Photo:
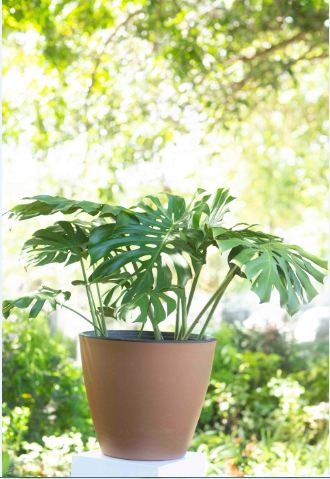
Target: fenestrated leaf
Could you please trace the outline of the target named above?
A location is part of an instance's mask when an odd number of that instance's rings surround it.
[[[223,188],[219,188],[212,199],[212,203],[210,207],[210,212],[205,222],[209,227],[216,227],[222,224],[223,218],[224,216],[229,210],[228,204],[234,200],[235,198],[231,196],[228,189]]]
[[[244,250],[240,245],[234,247],[229,251],[228,258],[228,264],[231,269],[235,265],[232,263],[232,259],[235,258],[235,263],[237,264],[241,261],[243,265],[246,261],[251,260],[255,253],[248,250]],[[240,268],[236,274],[242,278],[246,278],[246,276],[242,269]]]
[[[120,214],[114,229],[102,226],[94,230],[91,234],[89,242],[89,248],[93,261],[100,260],[101,254],[110,256],[95,268],[95,272],[90,276],[90,281],[100,281],[104,277],[111,279],[112,275],[116,275],[122,267],[130,267],[130,272],[132,276],[131,286],[122,299],[123,304],[129,304],[136,297],[144,292],[162,288],[167,288],[174,285],[184,286],[192,276],[190,263],[184,255],[194,256],[196,252],[196,245],[186,234],[189,230],[189,225],[191,212],[186,209],[184,200],[177,196],[167,195],[167,204],[163,205],[158,197],[151,196],[139,203],[133,211],[133,215]]]
[[[139,309],[139,313],[137,317],[135,318],[134,322],[138,322],[145,324],[148,318],[148,314],[150,303],[150,301],[147,295],[142,295],[140,298],[136,299],[135,303],[132,306],[133,309],[134,307]],[[128,312],[129,311],[126,307],[126,309],[124,309],[124,314]]]
[[[187,268],[187,265],[185,260],[180,254],[176,254],[172,256],[172,258],[173,264],[175,269],[177,278],[176,279],[176,285],[181,286],[179,287],[184,287],[187,283],[192,277],[192,272],[190,268]],[[169,284],[166,285],[169,286]]]
[[[153,312],[153,322],[157,324],[161,322],[166,319],[167,315],[166,311],[161,301],[158,296],[159,295],[153,294],[150,295],[150,300]]]
[[[92,263],[96,262],[100,259],[105,257],[111,249],[111,245],[108,247],[108,243],[111,239],[115,226],[114,222],[106,225],[102,225],[94,229],[93,234],[90,236],[88,248]]]
[[[193,213],[191,216],[191,226],[195,229],[207,230],[212,227],[217,227],[222,225],[224,216],[229,210],[229,205],[235,198],[229,194],[229,190],[224,188],[218,188],[214,195],[205,194],[204,190],[198,190],[193,201],[192,209]]]
[[[151,259],[154,252],[153,249],[145,247],[138,248],[140,249],[129,251],[124,251],[109,259],[101,263],[95,270],[90,277],[90,281],[99,281],[104,277],[111,278],[112,275],[118,274],[122,267],[133,262],[139,261],[142,266],[146,260],[144,258],[142,261],[141,257]]]
[[[281,238],[247,228],[239,230],[222,228],[213,228],[213,232],[216,243],[221,251],[229,251],[230,262],[240,267],[241,272],[251,281],[252,289],[259,297],[262,302],[269,301],[273,288],[279,292],[281,305],[287,309],[290,314],[294,314],[302,304],[312,300],[317,293],[311,281],[311,277],[319,282],[323,281],[325,274],[326,262],[306,252],[302,249],[293,245],[284,244]]]
[[[19,204],[14,207],[10,211],[10,217],[14,216],[20,220],[24,220],[39,216],[50,215],[60,212],[64,214],[72,214],[78,212],[86,213],[92,216],[109,217],[116,218],[117,216],[124,208],[120,206],[114,206],[102,203],[98,203],[87,201],[78,201],[57,196],[43,195],[36,195],[38,196],[22,198],[28,202]]]
[[[10,316],[11,312],[14,308],[25,309],[29,308],[31,306],[29,313],[29,318],[34,318],[38,316],[44,306],[47,305],[53,310],[55,309],[59,301],[61,303],[66,301],[70,298],[71,294],[69,291],[56,290],[46,286],[42,286],[37,292],[12,300],[4,300],[2,306],[3,317],[7,319]]]
[[[106,307],[110,307],[115,310],[118,302],[122,297],[125,291],[129,291],[130,285],[131,276],[128,272],[124,272],[110,278],[106,280],[107,284],[109,285],[107,291],[103,295],[103,305]]]
[[[207,195],[202,195],[202,196],[195,199],[193,206],[193,213],[191,218],[191,224],[193,228],[198,229],[202,223],[202,219],[203,217],[207,217],[210,213],[210,207],[208,203],[208,201],[211,196],[210,194],[205,194]],[[205,193],[203,192],[205,191],[201,190],[197,192],[198,194]]]
[[[157,266],[157,274],[155,288],[157,290],[165,289],[171,282],[172,277],[172,273],[169,267],[162,258],[158,261]]]
[[[94,270],[88,281],[107,284],[107,291],[103,292],[103,312],[108,316],[125,319],[129,313],[134,315],[135,321],[144,323],[148,317],[155,323],[161,322],[176,309],[183,289],[194,273],[198,275],[205,261],[208,246],[216,245],[224,252],[228,252],[228,262],[231,268],[235,265],[239,267],[237,274],[251,281],[252,289],[262,301],[268,301],[274,288],[279,292],[281,303],[292,315],[303,302],[309,301],[318,293],[310,280],[322,281],[324,277],[325,262],[293,245],[285,245],[281,238],[253,230],[251,226],[228,229],[223,226],[223,219],[233,198],[226,189],[220,188],[211,196],[200,189],[187,207],[184,198],[174,195],[158,196],[150,195],[131,209],[89,202],[77,202],[58,197],[40,196],[31,199],[30,203],[17,206],[15,213],[21,220],[44,214],[48,215],[60,211],[65,214],[84,212],[98,217],[90,222],[74,221],[60,221],[49,227],[37,231],[24,247],[32,265],[40,265],[55,262],[70,264],[90,256]],[[20,298],[15,303],[16,307],[29,307],[31,316],[38,315],[47,300],[39,295]],[[13,306],[7,302],[5,306],[6,315]],[[86,281],[76,280],[73,285],[84,285]],[[107,224],[104,218],[111,217],[114,222]]]
[[[132,215],[125,212],[119,214],[115,225],[102,225],[91,232],[89,243],[89,252],[94,263],[101,261],[88,279],[92,282],[98,282],[106,279],[111,282],[111,278],[124,268],[131,274],[130,287],[120,295],[120,301],[116,300],[120,317],[124,318],[133,309],[140,309],[139,320],[145,316],[146,300],[162,320],[176,307],[176,301],[169,296],[161,297],[161,291],[184,287],[192,277],[192,269],[198,272],[206,260],[206,246],[211,243],[205,232],[205,226],[209,228],[213,225],[220,225],[229,203],[233,200],[226,189],[219,189],[213,196],[205,194],[203,190],[197,192],[188,208],[183,198],[173,195],[167,195],[167,202],[163,202],[161,197],[149,195],[135,207],[131,209]],[[116,287],[112,287],[106,298],[108,303],[112,300]]]
[[[176,310],[177,305],[177,301],[164,292],[160,292],[159,294],[159,298],[166,304],[167,312],[167,316],[168,316],[173,312]]]
[[[124,319],[136,309],[138,312],[133,322],[137,322],[145,324],[150,314],[152,315],[154,324],[158,324],[164,320],[176,309],[177,301],[168,294],[168,290],[164,291],[155,290],[142,293],[129,303],[124,303],[118,310],[119,319]],[[173,288],[173,293],[177,294],[177,288]]]
[[[187,211],[186,208],[186,204],[184,198],[174,195],[167,195],[168,199],[167,210],[163,209],[165,215],[174,221],[180,221]],[[150,198],[153,202],[156,197],[154,197],[150,196]]]
[[[306,298],[307,296],[307,301],[311,301],[317,294],[316,290],[310,281],[308,276],[304,271],[303,269],[299,268],[296,271],[299,280],[302,286],[303,290],[305,290]]]
[[[59,221],[53,225],[43,229],[37,230],[29,240],[23,245],[23,253],[27,254],[28,264],[39,266],[51,263],[65,263],[68,265],[79,261],[83,258],[87,258],[87,248],[89,233],[85,226],[83,227],[77,222],[73,222]]]

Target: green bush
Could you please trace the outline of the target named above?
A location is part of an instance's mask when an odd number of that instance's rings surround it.
[[[327,403],[329,395],[329,353],[328,355],[329,345],[328,340],[325,339],[316,341],[313,343],[303,344],[297,345],[291,360],[290,369],[290,376],[298,381],[305,389],[303,396],[309,404],[311,404],[322,401]]]
[[[98,448],[95,438],[90,438],[87,443],[83,441],[80,433],[71,433],[58,436],[44,436],[41,443],[23,443],[24,453],[15,458],[14,463],[14,469],[9,470],[9,476],[18,477],[25,477],[29,476],[36,477],[62,477],[69,476],[71,466],[72,454],[76,454],[88,450],[92,450]]]
[[[216,336],[217,342],[213,371],[205,402],[192,446],[193,450],[202,450],[206,452],[212,465],[210,473],[218,475],[224,474],[238,476],[245,474],[255,475],[266,474],[276,470],[283,474],[309,473],[324,474],[327,462],[327,450],[325,446],[328,421],[328,347],[326,341],[318,341],[312,344],[299,344],[289,341],[274,329],[262,333],[255,331],[248,331],[223,322]],[[308,456],[314,460],[308,470]]]
[[[259,438],[271,414],[281,408],[281,398],[274,393],[274,380],[287,385],[287,391],[292,390],[293,384],[297,384],[300,392],[296,399],[301,402],[302,407],[328,401],[328,390],[329,386],[328,371],[328,349],[325,341],[320,341],[308,346],[295,343],[287,340],[275,330],[271,330],[265,333],[243,330],[236,326],[223,322],[218,333],[216,333],[217,343],[210,385],[207,394],[205,403],[198,426],[202,431],[214,428],[227,434],[238,433],[242,438],[254,434]]]
[[[274,440],[273,438],[258,441],[252,436],[249,441],[243,441],[237,438],[214,431],[207,431],[194,436],[191,449],[197,451],[203,452],[207,455],[209,464],[208,475],[241,477],[242,476],[258,477],[307,476],[323,476],[328,477],[328,440],[326,435],[315,444],[310,444],[303,437],[290,439],[290,442]]]
[[[15,407],[12,409],[8,408],[7,404],[3,402],[2,407],[2,475],[5,477],[9,476],[12,471],[13,459],[16,456],[21,452],[25,434],[28,432],[28,424],[30,413],[30,409],[27,407]]]
[[[73,349],[68,339],[58,334],[52,338],[46,318],[28,319],[22,315],[4,321],[3,326],[3,399],[6,404],[6,410],[11,411],[18,407],[23,408],[28,408],[29,412],[27,427],[22,436],[22,440],[39,442],[43,436],[59,435],[70,432],[78,432],[82,434],[84,440],[94,434],[82,379],[81,368],[76,365],[74,360],[70,355]]]
[[[328,348],[325,340],[306,345],[289,342],[274,329],[265,333],[243,330],[224,321],[216,335],[218,339],[211,381],[191,449],[207,452],[210,464],[210,474],[231,476],[279,474],[295,475],[324,474],[327,466],[328,364]],[[73,361],[74,343],[58,333],[51,337],[46,319],[29,320],[20,315],[19,320],[14,317],[3,324],[3,397],[5,402],[3,410],[4,475],[16,477],[27,476],[64,476],[70,473],[70,454],[95,446],[95,439],[83,385],[81,368]]]
[[[248,345],[242,345],[243,341],[246,343],[245,333],[237,327],[223,323],[220,330],[216,335],[217,339],[217,344],[211,380],[202,414],[199,423],[201,429],[210,429],[215,428],[228,434],[237,433],[241,438],[254,434],[260,435],[260,431],[267,417],[278,405],[278,400],[270,395],[267,384],[280,368],[282,358],[274,352],[268,353],[260,350],[256,351],[245,349]]]

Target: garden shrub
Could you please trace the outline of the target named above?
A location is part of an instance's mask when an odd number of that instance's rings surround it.
[[[69,340],[58,333],[52,338],[46,318],[28,319],[21,314],[3,322],[3,400],[6,404],[8,410],[13,410],[18,407],[29,409],[29,416],[26,429],[22,434],[22,440],[39,442],[43,436],[59,435],[68,432],[78,432],[82,434],[82,438],[86,439],[93,434],[93,430],[84,389],[81,369],[70,355],[73,350]]]
[[[86,450],[91,450],[98,449],[96,439],[92,437],[86,442],[83,441],[80,433],[71,433],[58,436],[43,436],[41,443],[23,443],[24,453],[15,458],[14,467],[15,476],[24,477],[28,476],[37,477],[58,477],[69,476],[71,467],[72,455],[80,453]]]
[[[198,425],[200,429],[213,429],[215,424],[217,429],[227,433],[232,433],[237,430],[238,424],[243,435],[255,434],[260,438],[266,420],[273,411],[280,408],[280,397],[272,392],[272,377],[292,385],[295,381],[301,392],[297,398],[303,406],[313,405],[328,401],[329,378],[328,371],[328,342],[320,340],[310,344],[298,344],[286,339],[277,331],[273,329],[265,332],[251,331],[223,322],[219,330],[215,335],[217,339],[217,343],[211,379],[201,417]]]
[[[290,341],[274,329],[264,332],[244,330],[237,326],[223,322],[216,335],[217,343],[211,379],[192,448],[206,452],[212,464],[209,474],[234,476],[269,474],[274,470],[289,474],[309,472],[315,474],[324,474],[327,462],[327,450],[325,445],[328,423],[328,347],[326,341],[319,340],[308,344],[298,344]],[[314,460],[308,470],[308,456]]]
[[[320,340],[307,345],[290,342],[274,329],[264,333],[244,330],[237,326],[223,322],[216,335],[218,340],[210,385],[191,449],[205,451],[211,464],[209,474],[236,476],[250,475],[254,476],[272,474],[278,471],[282,474],[324,474],[327,465],[328,361],[328,348],[326,342]],[[93,430],[84,389],[81,369],[72,356],[75,350],[74,342],[57,333],[52,338],[46,319],[29,320],[21,314],[3,322],[3,398],[5,402],[3,413],[4,468],[7,476],[29,476],[69,475],[71,453],[96,447]]]

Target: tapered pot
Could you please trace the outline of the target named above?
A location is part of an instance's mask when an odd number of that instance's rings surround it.
[[[86,390],[97,438],[103,453],[113,457],[135,460],[167,460],[182,457],[188,448],[198,421],[209,381],[216,342],[212,337],[201,340],[173,341],[173,333],[164,333],[164,341],[154,341],[152,332],[144,332],[140,339],[136,331],[109,331],[106,338],[97,337],[93,332],[80,333],[80,342],[83,370]]]

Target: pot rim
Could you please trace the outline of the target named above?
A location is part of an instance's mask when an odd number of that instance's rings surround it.
[[[94,331],[86,331],[79,333],[79,337],[85,337],[90,339],[131,342],[138,343],[164,344],[198,344],[205,343],[216,342],[216,338],[209,336],[205,336],[204,339],[197,339],[198,335],[196,334],[192,334],[189,336],[196,339],[181,340],[166,339],[166,335],[168,337],[174,336],[174,333],[170,332],[161,333],[165,337],[165,341],[157,340],[153,339],[154,333],[153,331],[142,331],[142,337],[137,337],[140,332],[135,330],[107,330],[107,336],[96,336]]]

